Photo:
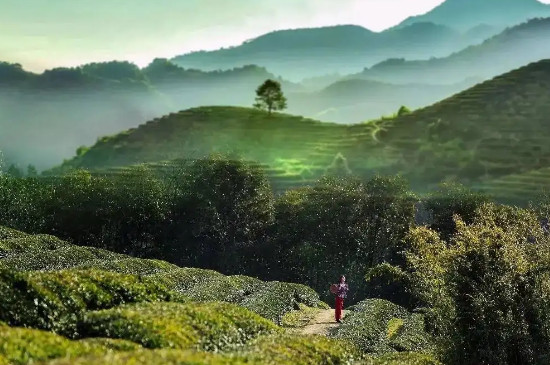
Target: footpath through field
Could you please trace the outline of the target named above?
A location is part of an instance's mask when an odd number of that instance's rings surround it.
[[[315,334],[319,335],[328,336],[330,332],[339,326],[340,324],[335,322],[334,315],[334,309],[328,309],[322,311],[318,313],[316,317],[311,320],[308,325],[304,327],[301,331],[302,334]],[[345,317],[346,312],[344,309],[343,313],[343,317]]]

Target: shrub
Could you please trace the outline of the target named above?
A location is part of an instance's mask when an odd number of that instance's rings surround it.
[[[312,307],[316,306],[319,302],[318,294],[310,288],[302,285],[276,282],[268,283],[260,290],[246,297],[238,304],[254,312],[279,324],[281,323],[282,317],[285,313],[295,309],[299,309],[299,302]]]
[[[262,364],[301,365],[314,365],[323,364],[336,365],[353,364],[358,360],[362,358],[361,352],[352,344],[346,341],[330,339],[322,336],[304,336],[283,334],[279,335],[269,336],[260,338],[252,344],[244,349],[243,353],[246,358],[253,363]]]
[[[111,364],[116,365],[120,364],[149,365],[234,365],[257,364],[290,365],[350,365],[361,359],[361,354],[354,346],[345,342],[332,340],[319,336],[302,336],[274,335],[272,336],[263,336],[249,345],[236,352],[227,354],[216,354],[175,350],[145,350],[128,353],[111,353],[100,356],[83,357],[78,359],[64,360],[57,360],[47,364],[53,365],[74,365]],[[403,362],[404,365],[432,365],[432,363],[417,363],[413,362],[407,363]]]
[[[367,299],[350,308],[343,323],[336,332],[335,337],[348,340],[356,345],[365,352],[379,354],[395,352],[418,351],[416,352],[430,351],[432,347],[430,336],[425,332],[424,317],[420,314],[411,314],[405,308],[381,299]]]
[[[418,228],[411,232],[412,247],[408,257],[414,269],[417,285],[429,307],[431,330],[438,335],[445,357],[445,362],[451,364],[529,364],[536,363],[550,352],[549,346],[550,320],[549,315],[550,303],[548,263],[550,258],[550,242],[541,227],[535,212],[512,207],[505,207],[489,204],[481,207],[470,225],[455,217],[456,232],[449,242],[442,241],[435,232],[425,228]]]
[[[303,285],[277,282],[264,282],[254,278],[243,276],[225,276],[214,271],[188,268],[182,268],[169,272],[152,276],[151,280],[162,283],[171,289],[175,290],[196,301],[223,301],[237,304],[250,310],[280,325],[282,318],[286,313],[299,308],[299,304],[304,304],[310,307],[316,307],[321,304],[318,294],[310,288]]]
[[[101,339],[95,339],[87,341],[72,341],[58,335],[52,333],[39,330],[22,328],[15,328],[4,326],[0,326],[0,356],[13,364],[24,364],[58,358],[72,358],[85,355],[98,355],[103,354],[112,350],[120,351],[129,350],[135,350],[140,347],[135,344],[125,343],[113,344],[106,346],[109,342]]]
[[[453,183],[447,183],[441,185],[439,189],[429,195],[425,202],[426,209],[431,213],[432,219],[431,228],[440,233],[444,239],[448,239],[456,230],[454,219],[455,214],[460,216],[465,223],[471,223],[475,217],[477,209],[489,201],[489,197],[481,193],[473,191],[461,185]]]
[[[193,303],[186,304],[176,303],[143,303],[132,305],[127,305],[107,310],[87,313],[79,326],[83,335],[94,337],[107,337],[124,339],[139,343],[148,348],[200,349],[212,351],[225,350],[237,347],[262,334],[278,331],[277,327],[272,323],[245,309],[226,303],[205,303],[201,304]]]
[[[130,353],[111,353],[95,356],[90,356],[74,359],[65,359],[52,361],[47,363],[49,365],[93,365],[100,364],[123,365],[129,364],[136,365],[246,365],[250,363],[244,358],[199,352],[172,350],[144,350]]]
[[[55,331],[71,337],[78,335],[75,325],[79,318],[85,311],[112,307],[125,303],[152,301],[183,300],[182,296],[170,291],[163,286],[146,281],[135,276],[98,271],[75,271],[19,273],[2,269],[0,273],[0,292],[4,295],[0,296],[0,319],[11,325],[32,327]]]
[[[186,265],[192,262],[197,266],[220,270],[230,273],[239,273],[257,266],[254,262],[259,255],[254,254],[254,245],[264,240],[268,229],[273,221],[273,193],[265,175],[260,169],[240,161],[229,160],[218,156],[202,159],[194,162],[179,179],[182,182],[175,187],[174,210],[179,213],[173,218],[180,223],[174,229],[178,232],[172,248],[168,253],[169,257],[183,258],[176,263]]]
[[[373,298],[378,298],[387,300],[410,309],[414,309],[419,302],[409,273],[397,266],[394,266],[387,263],[383,263],[372,268],[368,271],[365,277],[367,284],[367,296]]]
[[[365,365],[443,365],[437,360],[429,355],[411,352],[407,353],[400,353],[388,354],[372,359],[368,359],[365,363]]]
[[[270,254],[280,262],[280,275],[283,281],[298,277],[305,283],[321,293],[322,299],[326,300],[333,299],[327,289],[341,274],[345,273],[351,288],[348,301],[354,302],[364,297],[365,291],[364,275],[369,268],[384,261],[393,262],[401,248],[402,241],[414,221],[414,209],[415,199],[402,179],[377,177],[364,183],[353,179],[345,179],[325,178],[314,186],[289,191],[276,201],[276,223],[277,237]]]

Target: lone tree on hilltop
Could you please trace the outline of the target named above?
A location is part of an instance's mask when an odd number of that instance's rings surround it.
[[[256,91],[257,97],[256,96],[254,107],[261,110],[267,110],[270,115],[274,111],[286,109],[287,105],[287,100],[282,91],[280,83],[274,80],[268,79],[263,84],[258,87]]]

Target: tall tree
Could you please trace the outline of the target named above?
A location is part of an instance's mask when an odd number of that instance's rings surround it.
[[[281,85],[279,82],[269,79],[262,84],[258,87],[256,91],[257,97],[256,96],[254,107],[261,110],[267,110],[270,115],[274,111],[286,109],[287,105],[287,100],[282,91]]]

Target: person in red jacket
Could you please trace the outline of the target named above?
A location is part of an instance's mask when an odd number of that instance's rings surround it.
[[[347,297],[347,293],[349,290],[348,284],[346,283],[346,279],[344,275],[340,276],[340,281],[338,285],[337,283],[336,301],[335,310],[335,316],[336,322],[340,323],[341,322],[344,299]]]

